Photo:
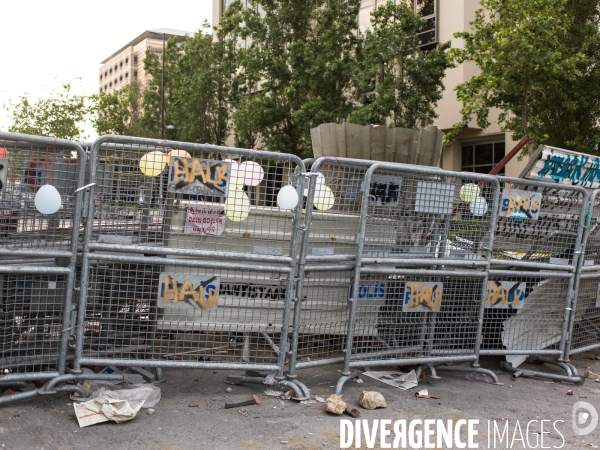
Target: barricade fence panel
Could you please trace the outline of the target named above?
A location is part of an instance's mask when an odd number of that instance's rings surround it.
[[[570,337],[570,355],[600,348],[600,298],[599,294],[600,284],[600,273],[596,272],[584,272],[579,279],[577,306],[574,310],[574,320]]]
[[[506,271],[490,270],[489,274],[482,335],[481,354],[523,355],[550,354],[560,355],[564,347],[566,314],[568,314],[567,304],[574,274],[565,272]]]
[[[7,387],[16,382],[20,388],[32,381],[52,378],[64,374],[73,322],[71,317],[75,278],[75,264],[83,206],[82,186],[85,178],[86,156],[81,147],[74,142],[58,139],[0,132],[0,256],[0,320],[2,324],[0,335],[0,383]],[[4,397],[0,402],[11,401],[10,397]],[[13,395],[18,398],[26,394],[20,393]]]
[[[501,183],[500,204],[494,236],[493,258],[497,260],[518,261],[532,263],[549,263],[574,269],[577,263],[576,256],[580,248],[587,205],[587,194],[584,188],[573,186],[569,186],[503,177],[498,177]]]

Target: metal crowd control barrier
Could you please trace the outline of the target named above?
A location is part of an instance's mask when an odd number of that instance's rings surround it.
[[[584,250],[576,275],[576,294],[574,299],[569,327],[568,356],[579,353],[600,349],[600,297],[599,293],[600,281],[600,190],[595,190],[589,195],[588,210],[586,217],[586,227],[583,246]]]
[[[106,364],[119,366],[201,368],[276,372],[274,377],[253,373],[236,381],[289,384],[301,398],[308,392],[302,383],[285,381],[284,368],[289,351],[290,309],[295,293],[295,275],[300,229],[301,207],[292,212],[277,208],[277,194],[294,172],[305,173],[303,162],[295,156],[271,152],[117,136],[103,136],[93,143],[91,155],[91,189],[85,232],[74,373],[86,365]],[[303,191],[304,179],[303,175],[296,180],[299,192]],[[243,164],[226,160],[232,157],[244,159]]]
[[[577,383],[582,382],[576,371],[568,362],[569,323],[576,284],[576,274],[581,256],[588,198],[587,192],[583,188],[529,180],[498,177],[502,185],[497,223],[494,234],[492,267],[485,313],[481,354],[499,354],[507,356],[507,362],[501,364],[504,369],[523,376],[538,376]],[[537,371],[531,371],[514,367],[525,360],[528,355],[533,356],[540,362],[552,364],[563,369],[567,376]],[[505,306],[500,306],[503,302],[498,299],[506,295],[510,298]],[[496,306],[491,305],[496,301],[501,302]],[[516,272],[512,277],[508,270]],[[499,270],[493,278],[494,270]],[[511,290],[513,297],[510,301]]]
[[[86,156],[79,144],[60,139],[0,132],[0,318],[2,325],[0,333],[0,387],[11,387],[22,392],[0,397],[0,404],[38,395],[31,382],[53,379],[64,374],[68,355],[69,339],[73,333],[72,324],[75,265],[83,202],[82,187],[84,183]],[[39,210],[55,198],[45,198],[41,192],[37,199],[42,204],[36,208],[36,197],[44,185],[54,186],[60,196],[60,208],[54,213],[42,214]],[[63,386],[60,391],[81,392],[77,386]]]
[[[494,177],[447,172],[434,168],[325,157],[313,164],[307,204],[323,202],[322,181],[334,195],[334,205],[327,211],[314,211],[307,206],[305,222],[310,229],[300,252],[298,296],[303,298],[302,306],[296,305],[294,330],[298,331],[297,352],[289,371],[344,361],[344,375],[337,387],[339,393],[345,381],[358,374],[349,372],[351,367],[399,364],[428,364],[435,375],[434,364],[477,360],[477,340],[489,257],[498,184]],[[440,312],[428,312],[427,305],[418,311],[406,311],[402,298],[412,288],[437,289],[443,287],[445,302]],[[481,198],[485,198],[485,209],[475,210],[477,217],[462,210],[469,207],[456,200],[462,183],[469,180],[481,183]],[[442,366],[442,370],[470,370],[485,373],[497,382],[496,374],[477,367]],[[478,243],[466,251],[461,243],[466,240]],[[363,175],[370,166],[368,180]],[[314,323],[313,317],[319,317],[318,327]]]

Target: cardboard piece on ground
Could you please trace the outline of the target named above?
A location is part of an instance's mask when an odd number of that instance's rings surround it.
[[[81,428],[104,422],[111,421],[118,423],[128,421],[133,419],[141,408],[144,403],[143,401],[133,408],[130,405],[126,400],[112,399],[104,397],[99,397],[83,403],[75,403],[73,404],[78,423]]]
[[[370,377],[395,387],[405,390],[418,386],[418,382],[415,371],[411,370],[409,373],[405,373],[394,371],[370,371],[364,372],[361,374]]]

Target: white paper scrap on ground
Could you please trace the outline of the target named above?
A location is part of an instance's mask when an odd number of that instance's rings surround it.
[[[415,371],[413,370],[407,373],[392,371],[370,371],[364,372],[361,374],[378,380],[392,386],[405,390],[418,386],[418,382]]]
[[[126,400],[113,399],[102,397],[93,399],[83,403],[73,403],[75,413],[80,427],[85,427],[104,422],[111,421],[118,423],[128,421],[133,419],[141,408],[144,402],[139,403],[134,409]]]

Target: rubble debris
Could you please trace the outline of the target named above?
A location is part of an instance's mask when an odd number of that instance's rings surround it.
[[[415,396],[418,398],[431,399],[440,399],[440,397],[439,396],[429,395],[427,388],[416,393],[415,392]]]
[[[331,394],[325,402],[325,410],[333,414],[339,415],[343,414],[347,407],[347,404],[343,401],[341,397],[335,394]]]
[[[384,408],[388,406],[382,394],[376,391],[362,391],[359,398],[359,402],[362,407],[366,409],[372,410],[378,408]]]

